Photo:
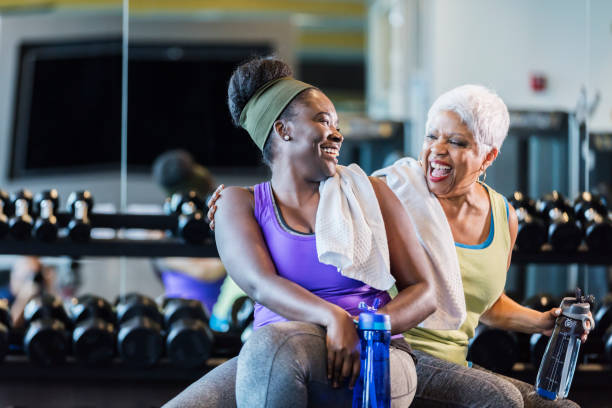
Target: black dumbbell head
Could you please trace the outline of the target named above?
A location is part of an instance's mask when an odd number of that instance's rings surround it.
[[[37,239],[46,242],[51,242],[57,240],[58,230],[57,219],[53,216],[47,219],[37,218],[37,219],[34,225],[34,234]]]
[[[0,210],[0,239],[4,237],[8,233],[9,229],[9,219],[13,214],[13,207],[10,198],[9,194],[5,191],[0,189],[0,203],[2,203]]]
[[[605,198],[598,195],[587,192],[582,192],[574,201],[574,210],[577,219],[582,222],[586,221],[584,215],[587,210],[591,208],[599,214],[603,216],[607,213],[607,204]]]
[[[595,327],[592,333],[592,335],[599,338],[603,337],[604,334],[608,327],[612,327],[612,293],[606,296],[597,310],[594,314]]]
[[[210,355],[212,350],[214,340],[212,332],[204,321],[199,319],[183,318],[174,322],[168,332],[166,343],[167,354],[170,360],[177,366],[188,368],[202,367]]]
[[[588,225],[585,231],[585,241],[588,247],[589,251],[603,253],[612,253],[612,223],[602,222],[604,223],[596,223]]]
[[[24,189],[10,195],[14,214],[17,210],[16,204],[18,200],[25,200],[27,203],[27,212],[18,216],[15,213],[9,221],[9,229],[11,234],[15,239],[22,240],[28,239],[31,235],[31,231],[33,226],[33,220],[30,214],[32,207],[32,193],[28,190]]]
[[[50,294],[46,294],[33,298],[27,303],[24,309],[24,319],[29,323],[39,319],[46,318],[58,320],[66,326],[70,326],[70,321],[63,305],[61,298]]]
[[[80,191],[72,192],[69,197],[67,203],[67,207],[68,211],[75,215],[75,203],[78,201],[84,201],[87,205],[88,212],[91,213],[92,209],[93,209],[94,203],[92,195],[88,190]]]
[[[78,242],[88,242],[91,236],[91,232],[92,226],[88,223],[84,223],[80,220],[72,219],[68,225],[68,229],[71,240]]]
[[[549,241],[555,251],[560,252],[575,252],[582,241],[583,235],[582,231],[575,222],[570,221],[565,223],[553,223],[549,226],[548,233]]]
[[[69,335],[65,325],[59,320],[46,317],[30,322],[23,341],[24,348],[30,360],[40,365],[49,366],[63,363],[69,351]]]
[[[10,197],[12,203],[14,204],[16,200],[22,199],[28,202],[28,206],[31,210],[33,202],[33,197],[32,193],[28,190],[27,189],[23,189],[15,193],[12,193]]]
[[[4,190],[0,189],[0,200],[3,204],[4,208],[3,209],[4,214],[8,216],[12,216],[12,203],[10,199],[10,195]]]
[[[31,232],[33,227],[32,223],[32,219],[28,216],[16,218],[11,218],[9,221],[9,229],[11,234],[15,239],[20,240],[26,240],[31,236]]]
[[[202,211],[197,211],[193,214],[189,215],[179,215],[178,230],[182,238],[187,242],[194,244],[201,244],[210,236],[208,223]]]
[[[608,363],[612,363],[612,326],[610,326],[605,332],[603,336],[602,342],[603,342],[604,357],[607,361]]]
[[[535,201],[520,191],[515,191],[508,199],[509,203],[516,209],[520,208],[524,208],[529,214],[534,215],[535,213]]]
[[[33,207],[33,214],[38,216],[41,214],[41,210],[40,205],[43,200],[48,200],[52,202],[53,206],[53,212],[55,213],[59,207],[59,195],[56,189],[46,190],[37,193],[34,198]]]
[[[241,333],[254,319],[254,307],[255,305],[252,299],[247,296],[241,296],[235,300],[232,306],[230,317],[230,330]]]
[[[126,364],[137,367],[149,367],[155,364],[162,355],[164,347],[160,324],[146,316],[139,315],[133,317],[122,324],[117,335],[117,348],[120,356]]]
[[[131,293],[122,298],[118,297],[116,305],[116,315],[118,324],[120,325],[136,316],[145,316],[151,319],[160,325],[163,324],[163,318],[155,301],[149,297],[139,294]]]
[[[209,316],[205,308],[200,301],[192,299],[174,298],[168,298],[164,300],[164,324],[167,329],[176,321],[180,319],[190,318],[197,320],[201,320],[204,322],[208,322]]]
[[[0,239],[1,239],[7,235],[9,231],[9,221],[8,217],[4,214],[0,212]]]
[[[0,299],[0,362],[8,352],[10,342],[9,338],[11,327],[11,319],[7,299]]]
[[[534,218],[529,222],[523,222],[519,223],[516,242],[517,249],[522,252],[538,252],[547,240],[547,229],[543,222],[538,219]]]
[[[94,318],[99,318],[110,323],[115,323],[115,313],[111,304],[103,298],[92,294],[86,294],[77,298],[73,298],[71,302],[70,311],[71,318],[73,323],[76,324],[87,319]]]
[[[116,340],[114,324],[97,317],[92,317],[79,321],[73,332],[72,337],[73,352],[76,360],[86,365],[100,365],[109,363],[115,354],[115,346]]]
[[[173,214],[179,214],[183,212],[183,205],[187,203],[192,202],[197,210],[201,211],[205,211],[207,209],[206,204],[203,198],[198,195],[196,191],[192,190],[182,193],[176,193],[171,196],[170,201],[169,207]]]
[[[544,195],[541,199],[537,201],[536,206],[537,211],[541,213],[545,218],[549,218],[549,214],[552,209],[557,208],[564,212],[568,212],[569,216],[573,214],[572,209],[563,195],[557,191],[551,191],[553,192]]]

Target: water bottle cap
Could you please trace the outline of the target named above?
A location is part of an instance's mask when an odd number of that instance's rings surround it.
[[[358,328],[361,330],[376,330],[391,331],[391,326],[390,319],[389,315],[376,313],[367,312],[363,312],[359,315],[359,319]]]
[[[587,303],[575,303],[569,306],[569,313],[572,314],[577,315],[579,314],[586,315],[589,313],[590,309],[590,305]]]

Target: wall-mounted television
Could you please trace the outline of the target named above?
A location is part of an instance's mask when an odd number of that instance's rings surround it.
[[[22,42],[19,49],[12,128],[9,178],[59,174],[69,171],[102,171],[118,169],[121,155],[121,38],[102,38],[83,41]],[[264,172],[260,152],[243,131],[232,126],[227,105],[227,84],[233,69],[241,62],[253,56],[271,54],[274,48],[269,43],[230,44],[219,42],[154,42],[140,41],[130,43],[128,74],[128,164],[131,171],[149,172],[153,160],[164,151],[180,148],[190,151],[198,162],[216,171],[225,173]]]

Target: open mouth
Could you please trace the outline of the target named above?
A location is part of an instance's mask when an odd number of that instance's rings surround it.
[[[431,161],[429,168],[429,179],[434,182],[439,182],[445,179],[450,175],[452,168],[451,166],[445,163],[438,161]]]
[[[321,151],[323,152],[323,156],[325,157],[329,157],[337,161],[337,158],[339,154],[339,148],[335,146],[321,146]]]

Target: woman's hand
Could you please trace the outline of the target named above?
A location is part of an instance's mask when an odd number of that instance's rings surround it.
[[[552,332],[554,328],[556,318],[560,315],[562,309],[558,308],[553,308],[548,311],[541,313],[541,323],[540,327],[541,329],[541,333],[547,336],[551,336]],[[589,334],[591,327],[590,321],[587,320],[585,326],[586,324],[587,329],[581,336],[581,342],[585,343]],[[592,315],[589,311],[589,317],[593,318]]]
[[[352,316],[343,311],[338,311],[332,319],[331,323],[327,325],[326,346],[327,344],[327,373],[328,379],[332,381],[332,386],[336,388],[350,377],[349,386],[352,390],[359,376],[360,366],[360,346],[356,328]]]
[[[551,336],[555,323],[556,319],[561,313],[561,308],[553,308],[545,312],[541,312],[541,315],[539,327],[541,333],[547,336]]]
[[[208,200],[207,205],[209,209],[207,215],[209,222],[209,228],[214,231],[214,215],[216,211],[217,207],[216,208],[216,203],[220,196],[221,191],[225,188],[224,184],[220,184]]]

